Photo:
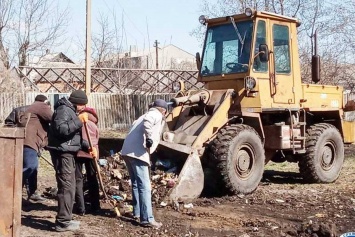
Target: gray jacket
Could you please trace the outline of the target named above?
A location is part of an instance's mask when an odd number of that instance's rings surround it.
[[[123,148],[122,146],[121,154],[130,157],[142,160],[150,165],[150,159],[149,155],[145,146],[145,142],[146,138],[150,138],[153,140],[153,144],[150,149],[150,153],[153,153],[156,149],[160,141],[162,132],[165,122],[163,116],[159,110],[155,108],[151,108],[148,112],[138,118],[133,124],[127,136],[124,141]]]

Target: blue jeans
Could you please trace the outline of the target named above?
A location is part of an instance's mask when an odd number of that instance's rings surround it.
[[[29,147],[25,146],[24,145],[23,154],[23,185],[25,185],[27,192],[29,198],[32,194],[34,194],[37,189],[37,183],[38,163],[38,155],[37,151]]]
[[[149,172],[150,167],[147,163],[138,159],[126,156],[122,156],[125,162],[130,176],[132,188],[133,204],[133,212],[134,216],[140,217],[140,222],[144,224],[155,221],[154,220],[152,208],[151,193],[151,186]]]

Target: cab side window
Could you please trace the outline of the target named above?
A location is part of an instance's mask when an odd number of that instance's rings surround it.
[[[262,20],[259,20],[257,24],[257,29],[255,43],[254,57],[255,57],[253,65],[253,70],[257,72],[264,72],[268,71],[268,62],[261,62],[258,56],[257,56],[259,52],[259,45],[262,44],[266,44],[266,22]]]
[[[289,26],[281,25],[274,24],[273,27],[273,43],[274,55],[275,61],[276,73],[283,74],[287,74],[291,72],[290,51]]]

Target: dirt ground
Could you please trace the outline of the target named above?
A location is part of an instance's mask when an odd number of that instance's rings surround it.
[[[272,162],[267,165],[262,182],[256,191],[250,195],[227,196],[216,198],[200,198],[193,203],[193,208],[175,210],[171,208],[154,208],[156,220],[163,222],[163,227],[158,231],[138,226],[133,220],[124,217],[116,218],[109,207],[104,207],[103,211],[97,215],[74,216],[74,219],[81,221],[81,228],[78,232],[66,233],[57,233],[52,229],[56,213],[56,201],[49,199],[43,203],[31,203],[23,201],[21,236],[145,236],[235,236],[239,237],[266,236],[322,236],[327,237],[340,235],[347,232],[355,232],[355,146],[346,147],[346,157],[343,169],[338,180],[331,184],[304,184],[298,172],[297,164],[285,163],[277,164]],[[41,159],[41,165],[39,173],[39,188],[42,192],[46,187],[55,186],[54,170]]]

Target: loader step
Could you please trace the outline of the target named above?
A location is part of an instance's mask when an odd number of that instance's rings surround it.
[[[295,154],[302,154],[306,153],[306,149],[297,149],[296,151],[295,149]]]
[[[301,141],[306,140],[306,137],[302,136],[298,136],[294,137],[294,140],[297,141]]]

